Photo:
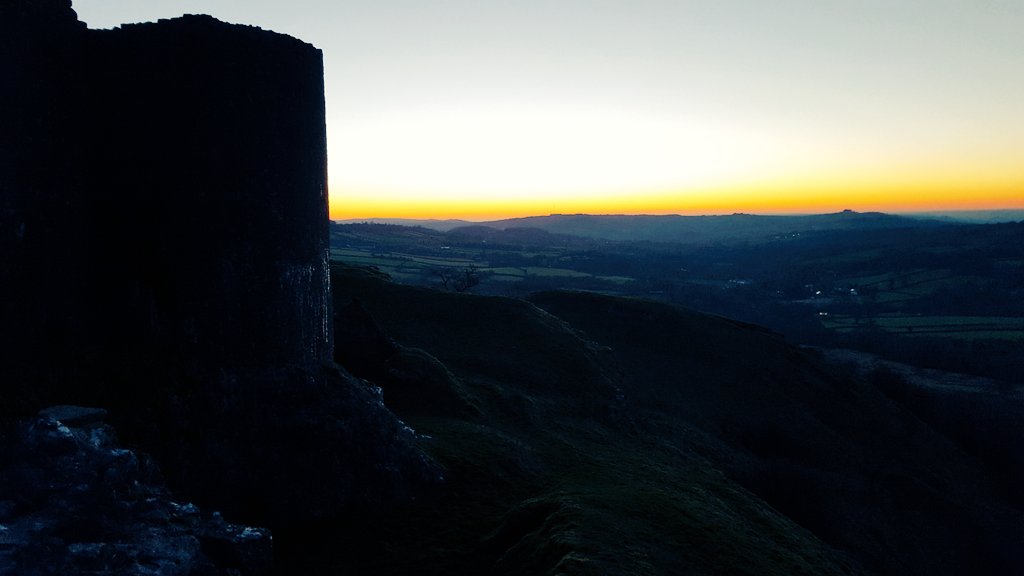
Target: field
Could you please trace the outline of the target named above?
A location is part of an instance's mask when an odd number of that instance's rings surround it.
[[[332,226],[332,258],[338,262],[375,267],[402,283],[438,288],[463,289],[479,294],[520,297],[543,291],[564,289],[660,300],[770,328],[797,343],[829,348],[852,348],[885,356],[891,360],[1019,382],[1024,349],[1024,223],[1020,224],[817,232],[705,246],[583,238],[531,229],[498,230],[480,226],[442,232],[421,228],[373,224]],[[474,281],[457,285],[452,278],[465,280],[470,273]]]
[[[948,316],[932,316],[888,314],[869,317],[860,317],[847,315],[823,316],[822,324],[826,327],[845,333],[861,330],[877,329],[885,332],[909,336],[937,336],[964,339],[999,339],[1024,341],[1024,318],[1014,317]]]
[[[435,283],[434,277],[441,270],[472,270],[484,280],[503,283],[520,282],[528,279],[543,280],[589,280],[607,283],[612,286],[620,286],[634,282],[634,278],[618,275],[607,275],[593,274],[565,267],[547,266],[520,266],[492,265],[482,258],[482,251],[469,249],[455,249],[444,247],[452,255],[444,257],[420,255],[394,251],[377,251],[353,248],[331,248],[331,261],[355,265],[372,266],[400,281],[412,283]],[[521,253],[522,258],[556,260],[562,255],[558,252]]]
[[[904,272],[891,272],[862,277],[847,278],[841,282],[855,288],[862,293],[872,295],[875,302],[882,303],[897,303],[911,301],[921,297],[933,294],[942,289],[953,289],[974,283],[984,282],[985,278],[974,276],[957,274],[947,269],[915,269]]]

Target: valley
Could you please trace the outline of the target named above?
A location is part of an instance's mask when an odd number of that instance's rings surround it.
[[[737,217],[735,237],[718,233],[704,240],[687,235],[688,241],[628,241],[557,233],[540,229],[477,225],[440,230],[385,224],[331,225],[332,260],[377,268],[400,283],[443,288],[443,277],[461,273],[474,293],[520,297],[543,290],[566,289],[655,299],[769,327],[797,343],[862,350],[912,364],[1018,382],[1024,371],[1024,272],[1024,223],[956,224],[913,219],[839,213],[826,217],[774,219],[768,235],[756,236],[766,226],[742,227],[751,217]]]

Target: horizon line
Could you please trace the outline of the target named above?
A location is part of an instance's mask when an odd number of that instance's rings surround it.
[[[329,218],[331,222],[364,222],[376,220],[393,220],[427,222],[463,222],[480,223],[560,216],[581,216],[604,217],[610,216],[665,217],[717,217],[740,216],[775,216],[790,217],[834,215],[846,213],[861,214],[881,214],[899,216],[911,216],[915,215],[936,216],[959,214],[979,214],[1024,213],[1024,207],[1019,208],[906,210],[892,211],[871,210],[861,211],[852,209],[824,212],[738,212],[724,213],[712,212],[691,214],[638,212],[634,213],[621,212],[611,213],[565,212],[542,213],[519,216],[492,218],[376,216],[369,217]]]

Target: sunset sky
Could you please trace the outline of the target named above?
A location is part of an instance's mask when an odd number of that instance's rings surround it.
[[[777,0],[614,0],[75,0],[74,9],[94,29],[197,12],[290,34],[322,48],[325,56],[331,215],[335,218],[401,217],[482,219],[552,213],[638,213],[825,212],[843,209],[897,211],[1024,208],[1024,2],[1017,0]]]

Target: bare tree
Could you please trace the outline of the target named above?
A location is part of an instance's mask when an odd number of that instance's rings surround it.
[[[448,267],[434,269],[433,274],[439,278],[445,290],[460,292],[464,292],[474,287],[480,283],[481,279],[481,272],[474,266],[454,268]]]

